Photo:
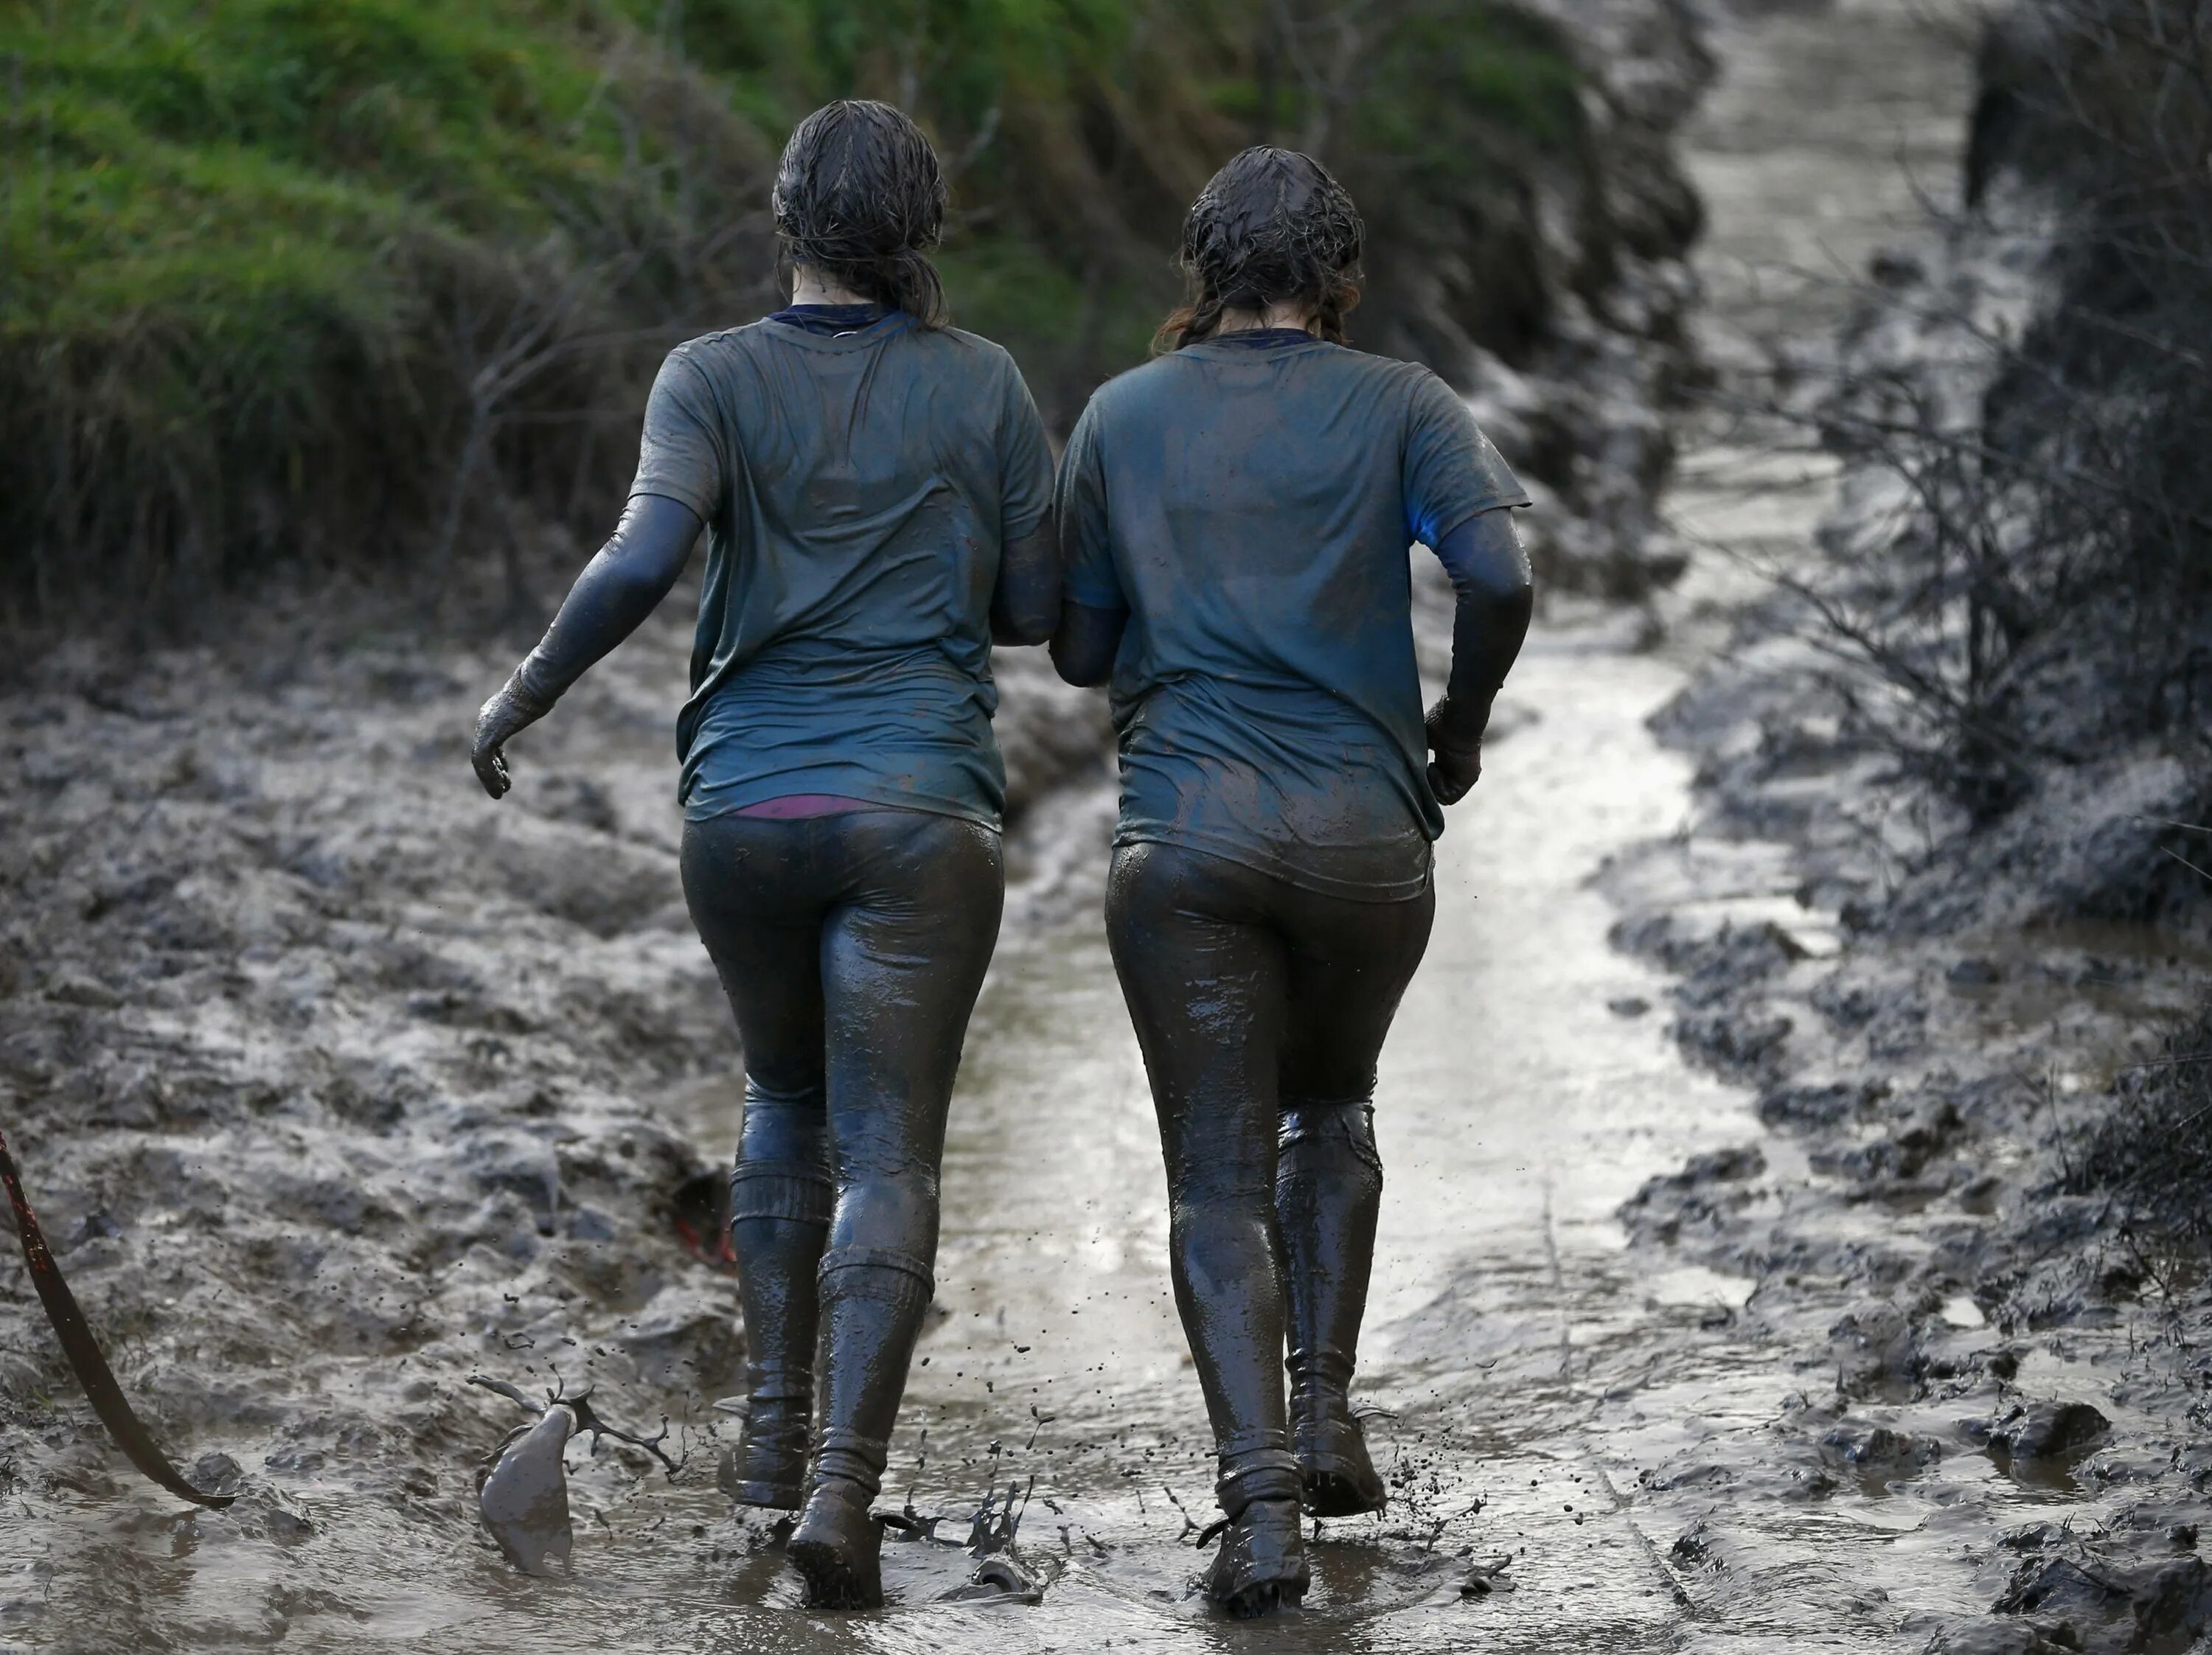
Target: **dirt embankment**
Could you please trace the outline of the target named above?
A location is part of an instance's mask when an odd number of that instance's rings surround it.
[[[836,94],[894,97],[938,140],[957,182],[943,270],[956,316],[1012,349],[1054,428],[1066,430],[1098,381],[1136,360],[1178,292],[1172,254],[1186,205],[1226,156],[1255,140],[1299,143],[1342,170],[1369,210],[1373,302],[1353,324],[1358,343],[1427,362],[1518,416],[1518,458],[1555,500],[1554,578],[1633,594],[1666,568],[1642,554],[1668,443],[1648,404],[1677,378],[1696,203],[1674,162],[1674,132],[1705,70],[1680,0],[1397,6],[1237,3],[1206,13],[1108,0],[1075,25],[929,4],[890,32],[817,30],[804,5],[470,12],[412,0],[362,13],[314,7],[221,15],[165,0],[115,15],[82,7],[0,18],[0,53],[14,63],[9,202],[22,231],[0,244],[11,327],[0,346],[0,625],[106,622],[132,594],[143,619],[220,626],[225,597],[270,570],[398,573],[428,585],[457,560],[548,525],[574,537],[603,531],[630,476],[637,408],[672,343],[757,315],[781,293],[766,198],[781,138],[810,106]]]
[[[1702,207],[1680,163],[1680,137],[1714,72],[1704,32],[1690,8],[1643,0],[1539,0],[1533,6],[1564,33],[1590,81],[1584,167],[1570,179],[1538,174],[1527,214],[1522,269],[1486,268],[1486,255],[1412,239],[1413,259],[1401,249],[1377,250],[1395,266],[1377,276],[1379,301],[1395,308],[1373,348],[1428,361],[1462,388],[1537,502],[1523,525],[1542,590],[1638,601],[1679,579],[1686,559],[1660,520],[1656,505],[1677,452],[1671,413],[1699,370],[1688,337],[1696,295],[1687,258],[1703,225]],[[1527,312],[1502,325],[1500,294],[1526,293]]]
[[[1678,973],[1672,1028],[1691,1059],[1751,1088],[1763,1134],[1650,1183],[1621,1216],[1654,1270],[1692,1262],[1751,1283],[1744,1303],[1717,1305],[1709,1337],[1766,1349],[1788,1376],[1786,1394],[1650,1470],[1641,1496],[1663,1513],[1679,1578],[1695,1601],[1732,1620],[1772,1602],[1811,1561],[1805,1525],[1917,1534],[1930,1542],[1918,1558],[1901,1547],[1862,1610],[1908,1647],[1983,1651],[2180,1649],[2212,1620],[2212,1580],[2195,1540],[2212,1506],[2211,1365],[2203,1351],[2212,1314],[2197,1243],[2139,1222],[2128,1191],[2082,1175],[2084,1158],[2126,1099],[2203,1059],[2203,1040],[2169,1036],[2197,1007],[2212,957],[2200,937],[2149,925],[2083,921],[1897,931],[1843,924],[1820,899],[1839,860],[1816,847],[1864,796],[1866,758],[1823,744],[1812,694],[1746,709],[1737,674],[1720,672],[1675,707],[1668,734],[1707,755],[1735,748],[1743,761],[1709,770],[1690,832],[1610,868],[1606,885],[1626,911],[1615,940]],[[1851,874],[1880,888],[1885,852],[1868,834]]]
[[[1972,506],[2012,539],[1958,541],[1958,476],[1986,483],[2033,355],[1996,357],[1989,342],[2059,338],[2079,303],[2061,201],[2027,187],[1877,263],[1880,293],[1845,343],[1840,418],[1849,461],[1820,561],[1742,617],[1730,648],[1660,720],[1662,737],[1699,758],[1697,815],[1680,834],[1609,868],[1621,945],[1678,972],[1673,1029],[1692,1059],[1750,1088],[1765,1134],[1650,1184],[1621,1215],[1652,1267],[1693,1261],[1751,1283],[1742,1305],[1717,1304],[1708,1335],[1720,1346],[1770,1349],[1787,1387],[1647,1470],[1638,1498],[1673,1531],[1670,1561],[1692,1602],[1733,1622],[1803,1591],[1828,1545],[1853,1549],[1839,1594],[1874,1646],[2008,1655],[2052,1649],[2181,1651],[2212,1626],[2212,1573],[2197,1547],[2212,1489],[2212,1289],[2185,1175],[2201,1166],[2212,882],[2203,878],[2207,767],[2194,729],[2126,721],[2117,689],[2134,676],[2100,615],[2046,640],[2024,627],[2009,680],[1954,733],[1916,706],[1911,675],[1939,688],[1965,630],[1946,630],[1944,606],[1971,589],[1974,545],[2035,549],[2033,496],[2002,476]],[[1896,602],[1912,561],[1951,547],[1959,576],[1923,612]],[[1973,467],[1914,470],[1868,433],[1878,421],[1907,430],[1920,460],[1980,446]],[[2129,388],[2074,383],[2106,407]]]
[[[689,634],[676,603],[514,748],[519,787],[497,806],[476,789],[465,758],[474,705],[508,666],[505,652],[428,646],[404,634],[348,646],[280,627],[230,647],[129,657],[89,646],[52,652],[0,699],[6,918],[0,929],[0,1112],[54,1248],[139,1405],[173,1445],[222,1441],[246,1464],[246,1525],[301,1521],[281,1491],[288,1475],[340,1482],[395,1523],[472,1543],[472,1461],[513,1422],[509,1406],[461,1382],[478,1367],[528,1384],[602,1385],[611,1410],[669,1416],[711,1460],[714,1400],[741,1388],[734,1287],[684,1245],[686,1185],[712,1181],[734,1140],[743,1068],[726,1006],[685,913],[677,878],[670,743]],[[0,1268],[0,1478],[31,1525],[48,1494],[118,1488],[129,1476],[69,1379],[21,1270]],[[1103,761],[1103,712],[1034,662],[1013,662],[1003,734],[1020,806]],[[1018,901],[1048,905],[1056,861],[1031,852],[1017,821]]]

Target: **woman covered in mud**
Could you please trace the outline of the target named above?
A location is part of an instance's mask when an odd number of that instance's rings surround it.
[[[1299,1600],[1308,1583],[1298,1519],[1380,1510],[1385,1495],[1347,1399],[1372,1260],[1382,1179],[1371,1126],[1377,1055],[1433,920],[1431,844],[1476,777],[1491,704],[1521,646],[1532,609],[1531,580],[1508,509],[1529,503],[1458,397],[1426,369],[1346,349],[1342,322],[1356,300],[1362,226],[1346,191],[1305,155],[1258,147],[1231,161],[1190,208],[1182,249],[1193,299],[1162,330],[1170,350],[1098,391],[1063,454],[1057,498],[1066,598],[1052,657],[1072,683],[1110,682],[1123,780],[1106,910],[1112,950],[1153,1089],[1168,1174],[1173,1284],[1215,1434],[1224,1537],[1206,1581],[1210,1597],[1243,1616]],[[1413,648],[1407,545],[1416,540],[1437,551],[1457,595],[1449,690],[1424,718]]]
[[[788,141],[774,188],[775,221],[794,274],[791,306],[752,324],[693,340],[671,352],[647,402],[639,469],[619,527],[577,580],[545,637],[479,714],[473,762],[494,798],[508,789],[501,748],[646,618],[675,584],[703,526],[709,543],[687,701],[678,721],[684,889],[736,1015],[747,1066],[742,1133],[732,1182],[732,1230],[748,1342],[750,1411],[732,1471],[742,1502],[801,1513],[788,1549],[816,1607],[878,1604],[880,1528],[870,1516],[912,1352],[933,1293],[941,1155],[951,1088],[1001,915],[1003,767],[992,728],[991,644],[1043,642],[1059,605],[1048,441],[1026,386],[1003,349],[951,327],[931,262],[947,197],[937,156],[910,119],[878,102],[838,102],[810,115]],[[827,1356],[814,1422],[817,1334]]]

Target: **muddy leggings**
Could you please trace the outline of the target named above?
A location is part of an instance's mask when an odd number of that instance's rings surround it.
[[[949,1100],[969,1020],[995,942],[1004,894],[999,835],[973,821],[913,810],[871,809],[795,821],[722,816],[686,824],[681,854],[685,897],[737,1017],[746,1065],[744,1111],[731,1205],[754,1407],[778,1400],[803,1413],[813,1392],[817,1338],[826,1350],[811,1476],[844,1477],[876,1494],[911,1355],[933,1291],[941,1155]]]
[[[1377,1053],[1426,943],[1434,912],[1433,892],[1399,901],[1363,901],[1313,893],[1237,863],[1167,846],[1139,843],[1115,853],[1106,912],[1113,955],[1143,1052],[1161,1130],[1170,1207],[1170,1252],[1174,1289],[1216,1438],[1222,1506],[1233,1513],[1246,1498],[1295,1494],[1297,1464],[1289,1450],[1283,1367],[1286,1332],[1292,1381],[1349,1386],[1370,1276],[1382,1179],[1370,1129]]]

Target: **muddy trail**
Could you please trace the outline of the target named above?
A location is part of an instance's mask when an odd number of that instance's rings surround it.
[[[937,1302],[918,1357],[886,1487],[953,1543],[1012,1488],[1041,1604],[947,1603],[974,1563],[957,1543],[888,1545],[889,1610],[855,1618],[802,1615],[772,1537],[715,1488],[743,1337],[696,1201],[735,1139],[740,1054],[677,891],[668,742],[687,632],[678,602],[514,749],[517,793],[496,809],[476,795],[464,758],[469,714],[507,660],[313,627],[191,655],[55,654],[0,701],[9,905],[0,931],[0,1106],[51,1239],[134,1399],[199,1484],[238,1493],[226,1511],[185,1511],[131,1474],[69,1382],[20,1271],[0,1268],[0,1650],[1152,1649],[1920,1649],[1940,1622],[1986,1608],[1996,1531],[2076,1497],[1960,1442],[1910,1491],[1892,1489],[1932,1426],[1851,1416],[1890,1447],[1826,1449],[1835,1375],[1797,1366],[1837,1314],[1824,1300],[1767,1317],[1757,1250],[1698,1243],[1692,1201],[1741,1215],[1815,1176],[1800,1149],[1760,1126],[1759,1074],[1686,1059],[1668,1007],[1705,955],[1653,937],[1770,936],[1793,971],[1836,951],[1832,924],[1790,897],[1790,848],[1743,838],[1692,858],[1696,763],[1648,727],[1711,662],[1747,589],[1726,558],[1699,558],[1662,616],[1559,608],[1544,621],[1508,688],[1489,769],[1439,847],[1437,937],[1384,1055],[1376,1130],[1390,1178],[1358,1397],[1393,1493],[1384,1517],[1322,1525],[1306,1611],[1254,1627],[1210,1616],[1193,1591],[1212,1483],[1204,1417],[1168,1294],[1162,1177],[1148,1098],[1095,911],[1110,802],[1097,704],[1012,667],[1002,729],[1021,801],[1007,931],[972,1030],[951,1127]],[[1726,372],[1749,331],[1834,326],[1833,278],[1915,218],[1914,187],[1949,179],[1967,87],[1962,44],[1905,0],[1840,0],[1717,25],[1720,71],[1688,155],[1707,203],[1705,351]],[[676,1476],[634,1446],[572,1445],[573,1573],[527,1579],[499,1556],[474,1517],[480,1463],[525,1414],[475,1374],[537,1392],[586,1388],[610,1421],[665,1439]],[[1692,429],[1672,512],[1694,537],[1771,549],[1808,536],[1832,478],[1715,425]],[[1899,1225],[1895,1210],[1830,1200],[1808,1223],[1838,1255]],[[1971,1298],[1938,1310],[1973,1349],[1988,1318]],[[1947,1416],[2004,1403],[1982,1372]]]

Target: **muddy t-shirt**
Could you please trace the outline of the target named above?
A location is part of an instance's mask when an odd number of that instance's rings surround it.
[[[1318,891],[1381,900],[1419,893],[1443,815],[1427,784],[1424,715],[1411,624],[1410,543],[1430,545],[1481,511],[1529,503],[1461,398],[1425,368],[1305,338],[1261,346],[1210,342],[1177,350],[1109,382],[1091,401],[1063,455],[1058,485],[1065,594],[1078,603],[1129,612],[1110,685],[1123,778],[1117,843],[1169,842],[1224,856]]]
[[[663,495],[690,506],[708,524],[709,549],[690,670],[691,694],[678,719],[681,801],[695,820],[797,794],[833,795],[952,815],[997,826],[1004,802],[1004,770],[994,734],[988,611],[1004,544],[1034,530],[1048,509],[1052,472],[1044,429],[1017,367],[1001,348],[956,329],[927,330],[896,312],[871,325],[829,336],[773,318],[688,342],[669,355],[649,398],[634,494]]]

